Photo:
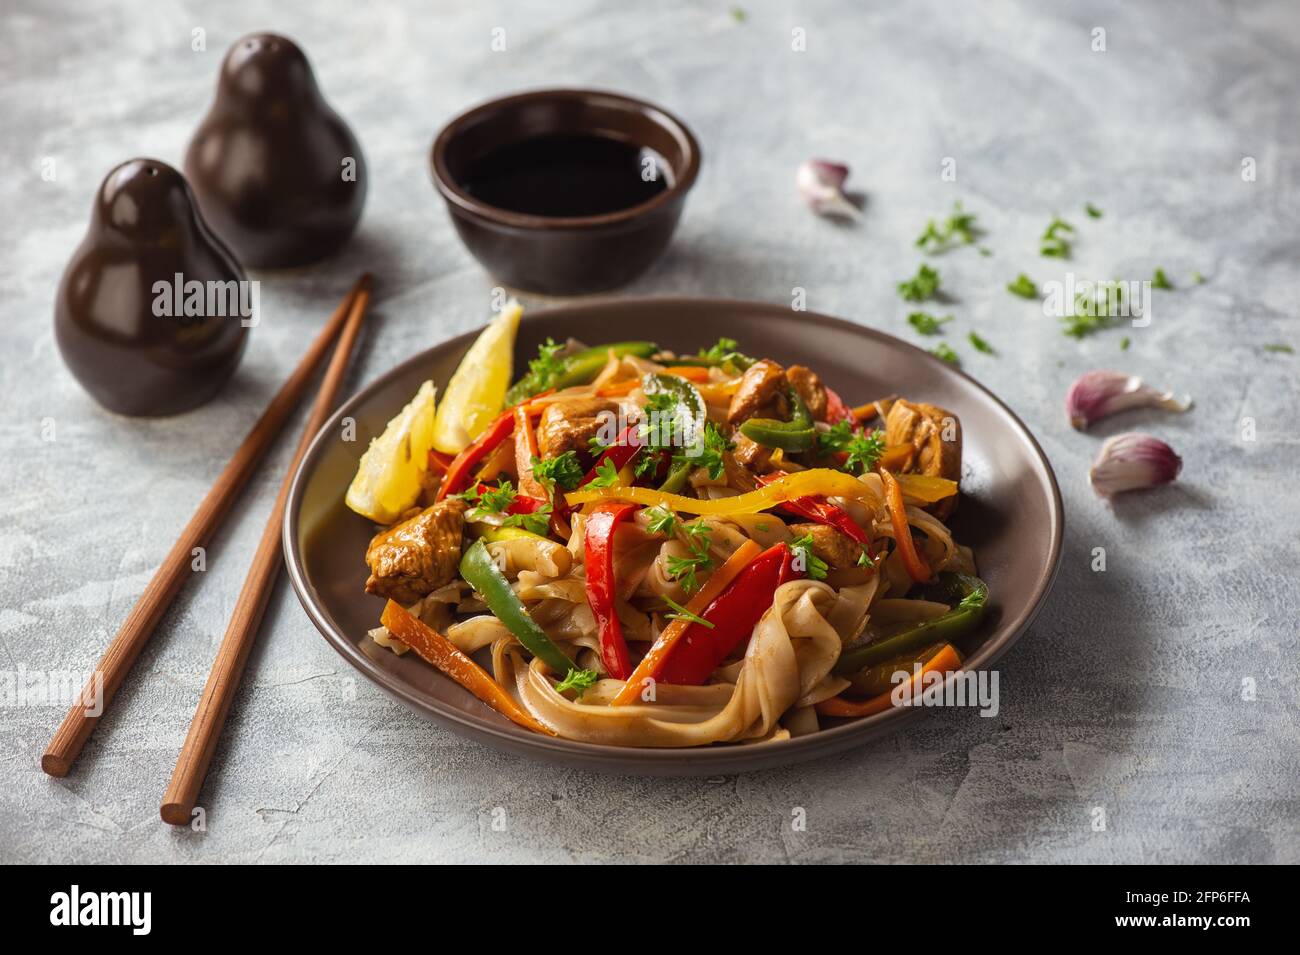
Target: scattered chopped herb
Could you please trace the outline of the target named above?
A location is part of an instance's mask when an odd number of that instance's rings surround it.
[[[1040,254],[1046,257],[1069,258],[1072,250],[1072,241],[1075,230],[1073,225],[1055,216],[1044,233],[1040,241]]]
[[[541,459],[536,456],[532,457],[533,476],[551,491],[556,484],[564,491],[574,490],[580,483],[584,473],[575,451],[569,450],[551,459]]]
[[[766,522],[759,522],[754,525],[758,531],[762,533],[767,533],[770,529],[770,524]]]
[[[601,439],[599,435],[595,435],[588,439],[588,450],[590,454],[598,455],[603,452],[608,445]]]
[[[1264,350],[1271,353],[1288,354],[1294,354],[1295,350],[1291,345],[1283,343],[1272,343],[1264,345]]]
[[[732,365],[743,371],[753,364],[754,360],[748,356],[738,351],[738,342],[733,338],[721,337],[716,344],[707,349],[701,349],[698,354],[699,357],[721,365]]]
[[[909,314],[907,320],[919,334],[931,335],[940,333],[943,324],[953,320],[953,316],[936,317],[930,313],[922,311],[917,311]]]
[[[830,426],[827,430],[817,432],[818,454],[824,456],[831,453],[845,451],[854,434],[852,422],[841,420]]]
[[[1194,284],[1204,284],[1206,280],[1205,276],[1199,271],[1194,271],[1192,274],[1191,279]]]
[[[968,334],[968,339],[971,344],[977,351],[987,354],[994,354],[995,352],[992,346],[977,333],[971,330]]]
[[[507,515],[502,522],[502,527],[518,527],[540,536],[545,536],[549,529],[552,507],[549,503],[532,512]]]
[[[473,485],[462,494],[463,499],[476,504],[465,516],[471,521],[477,520],[488,514],[501,514],[515,501],[516,491],[511,482],[503,479],[497,488],[484,487],[481,491],[478,484]]]
[[[599,464],[596,469],[596,476],[586,486],[593,489],[600,488],[606,488],[615,486],[619,480],[618,471],[612,460],[606,459]]]
[[[911,279],[898,283],[897,288],[900,295],[906,301],[918,302],[933,298],[938,291],[941,283],[938,271],[925,264],[921,264],[915,277]]]
[[[534,394],[552,387],[563,366],[563,361],[555,356],[565,347],[548,337],[545,343],[539,346],[538,357],[530,361],[527,378],[530,382],[530,393]]]
[[[744,23],[747,19],[747,12],[742,8],[738,6],[731,7],[731,15],[734,21],[738,23]]]
[[[733,449],[734,445],[722,434],[712,422],[705,422],[702,444],[676,454],[673,459],[674,464],[689,463],[695,467],[706,468],[711,479],[718,479],[725,469],[723,454]]]
[[[1038,297],[1038,289],[1034,282],[1024,273],[1020,273],[1016,279],[1007,285],[1007,290],[1013,294],[1028,299],[1033,299]]]
[[[669,619],[678,620],[683,620],[695,623],[710,629],[714,629],[716,625],[708,621],[679,604],[665,595],[662,599],[676,612],[664,615]]]
[[[1129,349],[1131,342],[1130,336],[1126,336],[1121,339],[1119,344],[1120,350],[1125,351]]]
[[[993,255],[992,250],[987,247],[981,246],[978,250],[979,254],[984,257],[989,257]]]
[[[1073,314],[1062,317],[1063,333],[1070,337],[1081,338],[1118,324],[1125,298],[1125,285],[1119,281],[1094,283],[1076,293]]]
[[[974,243],[982,233],[975,221],[975,214],[963,212],[961,204],[957,202],[948,218],[940,224],[933,219],[929,220],[925,229],[916,241],[915,245],[930,254],[941,253],[959,245],[969,245]]]
[[[797,563],[801,563],[808,578],[814,580],[825,580],[828,574],[829,566],[825,561],[815,555],[812,550],[813,538],[811,534],[807,534],[790,542],[789,547],[794,552]]]
[[[697,521],[680,525],[688,539],[689,554],[685,557],[668,556],[665,569],[670,577],[681,582],[684,590],[689,594],[699,589],[697,572],[711,565],[713,560],[709,552],[711,537],[708,527]]]
[[[581,697],[584,692],[592,687],[599,679],[599,674],[593,670],[570,668],[564,679],[555,685],[555,691],[560,692],[571,689],[576,691],[578,697]]]
[[[1103,211],[1099,208],[1090,202],[1085,204],[1085,210],[1088,216],[1094,219],[1100,219],[1103,215]]]
[[[646,511],[649,520],[647,526],[652,533],[661,534],[672,536],[676,533],[677,518],[674,512],[662,505],[659,505]]]
[[[873,557],[866,548],[863,548],[857,562],[858,566],[869,568],[874,568],[878,562],[879,558]]]
[[[855,434],[849,442],[845,450],[848,456],[844,465],[845,470],[864,472],[873,469],[885,449],[885,433],[879,429],[869,433]]]
[[[1163,268],[1157,267],[1154,271],[1151,286],[1156,289],[1171,290],[1175,287],[1169,280]]]
[[[954,350],[946,343],[946,342],[942,342],[930,349],[930,353],[944,361],[956,365],[960,365],[960,359]]]

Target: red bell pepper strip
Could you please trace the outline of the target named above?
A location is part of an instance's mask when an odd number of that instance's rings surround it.
[[[852,409],[848,407],[839,395],[832,389],[826,386],[827,401],[826,418],[827,422],[833,425],[841,421],[847,421],[856,425],[856,418]]]
[[[870,538],[867,532],[843,509],[830,503],[818,496],[805,496],[785,502],[780,506],[781,510],[837,529],[865,548],[870,548]],[[759,483],[766,484],[786,475],[781,471],[775,471],[768,475],[758,476]]]
[[[771,606],[776,589],[795,575],[792,552],[785,543],[778,543],[755,558],[700,616],[713,627],[691,623],[664,662],[659,678],[662,683],[685,685],[701,685],[725,658],[748,640],[756,624]]]
[[[620,471],[636,454],[641,448],[639,437],[639,425],[634,424],[626,427],[617,437],[614,443],[603,450],[592,467],[579,483],[579,487],[587,484],[598,476],[598,470],[607,460],[612,462],[616,471]]]
[[[455,457],[447,467],[445,475],[435,498],[435,502],[441,501],[448,496],[459,492],[469,483],[473,468],[507,438],[511,436],[515,427],[515,407],[527,409],[528,414],[540,413],[541,408],[531,403],[549,392],[544,392],[521,405],[507,409],[496,419],[469,445]]]
[[[616,611],[616,584],[613,562],[613,537],[618,523],[637,509],[637,505],[618,502],[601,502],[587,516],[585,534],[586,566],[586,595],[598,627],[601,659],[609,675],[616,679],[627,680],[632,672],[626,643]]]

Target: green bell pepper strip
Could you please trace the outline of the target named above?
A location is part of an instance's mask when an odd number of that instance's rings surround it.
[[[974,629],[983,620],[988,596],[988,586],[978,578],[966,575],[954,575],[963,595],[958,605],[944,615],[900,632],[888,638],[844,652],[834,667],[834,674],[841,676],[850,676],[876,664],[913,653],[935,643],[949,643]]]
[[[928,646],[919,651],[906,654],[868,667],[853,677],[852,684],[852,692],[867,698],[890,692],[897,684],[893,676],[899,671],[905,671],[909,678],[913,676],[917,664],[923,666],[948,644],[940,642]]]
[[[702,434],[707,417],[705,404],[698,390],[688,381],[679,377],[649,373],[643,378],[642,389],[647,395],[668,394],[675,399],[680,410],[677,418],[683,434]],[[690,460],[674,463],[666,479],[659,489],[666,493],[677,493],[682,489],[693,467]]]
[[[790,388],[789,397],[793,411],[791,420],[787,422],[763,418],[750,418],[741,424],[740,431],[749,439],[761,445],[790,452],[808,451],[816,444],[816,432],[811,413],[803,400],[796,391]]]
[[[555,673],[565,675],[575,666],[572,661],[533,620],[492,558],[483,540],[479,538],[468,548],[460,563],[460,574],[480,595],[490,610],[531,654],[539,658]]]
[[[590,383],[605,365],[611,351],[619,358],[629,355],[648,357],[658,350],[657,344],[645,341],[626,341],[584,349],[561,359],[558,371],[550,381],[539,381],[531,372],[509,389],[506,396],[506,405],[513,405],[547,388],[560,389]]]

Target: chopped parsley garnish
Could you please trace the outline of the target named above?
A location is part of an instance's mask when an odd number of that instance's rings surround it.
[[[738,351],[738,340],[726,337],[721,337],[716,344],[707,349],[700,349],[698,357],[719,365],[731,364],[743,371],[753,364],[754,360]]]
[[[1062,317],[1063,333],[1070,337],[1081,338],[1118,324],[1125,297],[1125,287],[1122,282],[1099,282],[1076,293],[1073,314]]]
[[[1205,277],[1200,271],[1194,271],[1191,277],[1193,284],[1203,284],[1207,281]]]
[[[597,433],[588,439],[588,452],[594,455],[598,455],[604,451],[608,446]]]
[[[646,511],[648,519],[648,529],[653,533],[671,536],[675,534],[678,520],[674,512],[661,504]]]
[[[830,566],[826,562],[813,553],[813,538],[811,534],[807,534],[790,542],[789,546],[795,555],[796,566],[801,566],[809,579],[816,580],[826,580]]]
[[[958,610],[965,610],[976,609],[984,606],[988,595],[987,589],[983,587],[978,587],[967,594],[962,598],[955,609]]]
[[[1028,299],[1036,299],[1039,293],[1036,284],[1024,273],[1020,273],[1016,279],[1007,285],[1007,290],[1013,294]]]
[[[715,624],[692,612],[684,607],[665,595],[662,599],[676,612],[664,615],[669,619],[689,621],[711,629],[715,628]]]
[[[1101,209],[1090,202],[1085,203],[1085,210],[1088,216],[1094,219],[1099,219],[1103,216],[1103,212]]]
[[[956,365],[960,365],[960,359],[954,350],[945,342],[941,342],[929,351],[930,353],[944,361]]]
[[[1121,351],[1126,351],[1129,349],[1131,342],[1131,338],[1128,336],[1124,336],[1120,341],[1119,346]]]
[[[528,374],[525,378],[529,395],[551,388],[563,368],[564,361],[556,356],[565,347],[548,337],[545,343],[539,346],[538,357],[530,361]]]
[[[502,513],[513,503],[516,497],[515,489],[510,481],[504,479],[497,488],[473,486],[467,489],[461,496],[476,505],[465,515],[470,521],[478,520],[485,515]]]
[[[552,507],[549,503],[530,513],[520,513],[507,515],[502,522],[501,527],[518,527],[540,536],[545,536],[549,529]]]
[[[975,331],[968,332],[968,339],[970,343],[977,351],[987,354],[995,354],[993,347]]]
[[[689,554],[685,557],[668,556],[666,563],[666,569],[669,576],[680,582],[687,593],[695,592],[699,587],[697,571],[710,567],[713,561],[709,551],[711,540],[711,534],[707,526],[697,521],[680,525],[686,535]]]
[[[846,420],[841,420],[830,426],[827,430],[818,432],[817,437],[819,455],[824,456],[831,453],[845,451],[854,434],[853,424]]]
[[[734,445],[720,432],[712,422],[705,422],[702,444],[695,446],[673,456],[673,464],[689,463],[693,466],[706,468],[710,478],[715,480],[721,476],[725,468],[723,454],[733,449]]]
[[[873,557],[867,549],[863,547],[857,562],[858,567],[873,568],[877,565],[879,558]]]
[[[1294,354],[1295,350],[1291,345],[1284,343],[1272,343],[1264,345],[1264,350],[1271,353],[1286,354]]]
[[[968,245],[976,242],[981,232],[975,222],[976,218],[974,214],[964,212],[959,202],[954,204],[953,213],[939,225],[934,219],[929,220],[925,229],[915,242],[916,246],[931,254],[941,253],[959,245]]]
[[[535,479],[549,488],[557,486],[566,491],[576,489],[585,473],[580,465],[576,452],[569,450],[556,457],[543,460],[533,455],[531,462]]]
[[[596,476],[586,486],[593,489],[614,487],[618,482],[619,478],[618,470],[611,459],[607,458],[596,467]]]
[[[874,468],[885,449],[885,432],[877,430],[868,433],[855,434],[844,449],[848,456],[844,466],[848,470],[864,473]]]
[[[1169,280],[1163,268],[1157,267],[1154,271],[1153,277],[1151,282],[1153,289],[1171,290],[1175,287]]]
[[[932,335],[940,333],[942,325],[953,320],[953,316],[936,317],[930,313],[922,311],[917,311],[909,314],[907,320],[918,333],[925,335]]]
[[[581,697],[584,692],[592,687],[599,679],[599,674],[593,670],[570,668],[564,679],[555,685],[555,691],[560,692],[571,689],[576,691],[578,697]]]
[[[923,263],[919,266],[916,276],[908,280],[898,283],[897,287],[899,295],[906,301],[918,302],[933,298],[938,291],[941,283],[938,271]]]
[[[1055,216],[1044,233],[1040,241],[1040,254],[1046,257],[1069,258],[1071,253],[1073,236],[1075,230],[1073,225]]]

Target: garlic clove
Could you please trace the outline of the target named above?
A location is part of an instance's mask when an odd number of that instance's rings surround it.
[[[1179,412],[1187,411],[1191,406],[1190,398],[1178,399],[1169,391],[1164,391],[1145,384],[1141,378],[1110,370],[1094,370],[1083,374],[1071,387],[1066,398],[1067,413],[1074,428],[1083,430],[1096,421],[1121,411],[1141,407],[1157,407]]]
[[[1090,479],[1095,492],[1102,497],[1109,498],[1120,492],[1150,488],[1173,481],[1181,471],[1182,461],[1169,445],[1151,435],[1137,432],[1129,432],[1109,438],[1103,445],[1090,471]]]
[[[830,161],[813,159],[801,164],[796,175],[796,189],[818,215],[858,218],[861,212],[848,198],[843,188],[849,174],[849,169],[847,165]]]

